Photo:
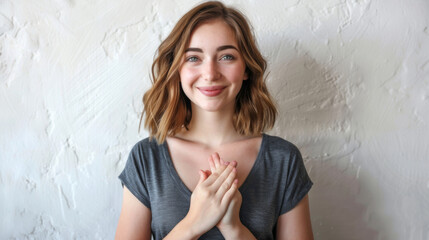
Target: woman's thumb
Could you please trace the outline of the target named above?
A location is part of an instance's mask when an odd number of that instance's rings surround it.
[[[199,174],[200,176],[198,184],[202,183],[203,181],[207,179],[207,175],[206,174],[203,170],[199,170]]]

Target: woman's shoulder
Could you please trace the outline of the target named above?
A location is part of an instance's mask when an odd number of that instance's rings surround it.
[[[301,166],[303,163],[302,155],[298,147],[293,143],[281,137],[268,135],[263,135],[266,139],[264,148],[266,159],[266,161],[270,161],[273,164],[279,164],[275,166],[283,170],[285,166],[287,170],[291,166]]]
[[[295,153],[299,152],[299,150],[297,146],[293,143],[281,137],[277,136],[271,135],[264,133],[263,135],[265,143],[263,146],[271,151],[278,151],[282,152]]]
[[[130,154],[134,156],[134,157],[147,159],[162,155],[163,147],[163,143],[158,143],[158,141],[154,138],[147,137],[140,140],[136,143],[135,143],[131,149]]]
[[[155,138],[147,137],[140,140],[136,143],[133,145],[132,150],[142,149],[146,149],[150,148],[151,149],[155,149],[160,148],[160,146],[164,143],[159,143]]]

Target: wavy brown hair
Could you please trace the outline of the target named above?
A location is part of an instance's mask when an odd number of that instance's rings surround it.
[[[264,75],[266,68],[266,62],[257,47],[250,27],[245,17],[238,10],[228,7],[217,1],[212,1],[200,4],[189,11],[180,19],[166,39],[161,43],[157,51],[157,55],[152,66],[152,87],[144,94],[143,99],[144,110],[140,122],[140,126],[144,114],[145,118],[144,127],[149,130],[150,137],[155,137],[159,143],[164,142],[167,136],[172,136],[181,131],[183,127],[187,128],[192,117],[191,103],[181,88],[179,72],[186,47],[189,43],[192,31],[199,25],[210,20],[221,19],[232,28],[235,35],[239,50],[243,57],[246,67],[246,71],[249,78],[243,84],[236,98],[233,124],[237,132],[242,135],[256,135],[273,126],[275,122],[277,111],[264,82]]]

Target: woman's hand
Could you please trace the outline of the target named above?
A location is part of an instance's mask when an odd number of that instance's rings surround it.
[[[191,196],[190,208],[186,216],[183,221],[189,224],[188,226],[192,226],[192,230],[195,234],[200,235],[208,231],[216,225],[222,218],[230,205],[230,203],[237,191],[236,170],[232,164],[228,165],[225,164],[218,167],[208,176],[207,172],[200,170],[200,178],[196,187]]]
[[[222,234],[224,238],[228,240],[231,239],[237,240],[238,239],[245,239],[247,240],[256,239],[253,235],[241,222],[239,215],[242,202],[242,196],[238,189],[238,178],[234,182],[237,190],[234,195],[229,205],[227,210],[222,218],[216,225]],[[220,168],[225,165],[231,165],[237,168],[237,162],[225,162],[221,159],[217,153],[216,153],[209,158],[209,163],[211,171],[203,171],[205,176],[209,176],[212,172],[216,172]]]
[[[234,195],[231,201],[225,214],[216,226],[217,226],[220,231],[224,229],[231,229],[238,228],[241,223],[239,216],[239,214],[242,202],[242,198],[241,193],[237,190]],[[225,165],[231,165],[237,168],[237,162],[225,162],[221,159],[217,153],[214,153],[209,159],[209,163],[211,172],[216,172],[220,168]],[[234,180],[234,184],[236,184],[238,189],[238,179]],[[207,174],[207,172],[204,173]]]
[[[239,217],[240,210],[242,202],[242,196],[240,192],[236,191],[224,216],[221,220],[216,226],[222,231],[222,229],[228,229],[226,228],[232,229],[238,227],[241,223],[241,221]]]

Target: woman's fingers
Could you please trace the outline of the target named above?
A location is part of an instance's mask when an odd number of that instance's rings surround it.
[[[212,153],[212,158],[214,162],[215,168],[217,169],[224,164],[221,164],[220,158],[218,153],[216,151],[213,155]]]
[[[216,152],[215,154],[212,154],[209,158],[209,164],[211,169],[211,174],[208,178],[205,184],[206,184],[210,185],[214,183],[218,177],[222,174],[227,167],[227,165],[221,165],[219,156]]]
[[[223,195],[222,201],[221,204],[229,204],[232,199],[233,199],[234,195],[238,189],[238,179],[234,179],[231,186]]]
[[[229,164],[233,164],[234,167],[238,166],[236,161],[230,162],[226,162],[221,158],[217,152],[215,152],[210,156],[208,160],[211,172],[214,172],[219,169],[219,172],[224,170]]]
[[[215,172],[216,168],[213,158],[213,155],[210,155],[209,159],[208,159],[211,172]]]
[[[198,184],[202,183],[205,179],[206,180],[209,175],[208,175],[206,171],[202,170],[200,170],[199,173],[200,176]]]
[[[228,192],[231,188],[236,179],[236,169],[237,163],[236,161],[230,162],[225,162],[220,158],[218,153],[213,153],[209,158],[209,163],[211,171],[203,171],[204,175],[204,185],[210,189],[215,194],[217,198],[222,199],[226,192]]]
[[[225,193],[231,186],[236,176],[236,169],[231,165],[229,165],[216,180],[212,185],[211,187],[214,189],[216,189],[216,195],[219,197],[223,196]]]
[[[211,172],[211,174],[205,174],[208,176],[203,182],[204,186],[209,187],[207,188],[211,189],[215,194],[226,179],[227,179],[230,174],[233,174],[235,178],[236,172],[235,167],[233,167],[231,163],[230,165],[221,167],[214,172]],[[231,185],[233,181],[229,180],[229,185]]]

